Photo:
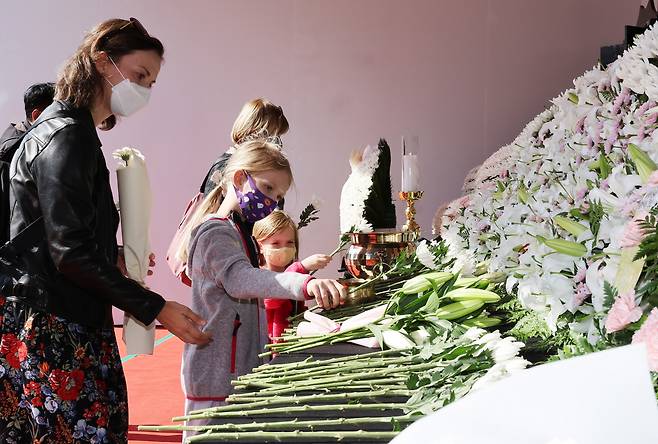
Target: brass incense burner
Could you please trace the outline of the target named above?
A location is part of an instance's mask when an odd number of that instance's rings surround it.
[[[347,288],[348,292],[346,297],[343,301],[344,306],[350,306],[361,305],[371,301],[376,297],[374,285],[373,283],[367,284],[365,280],[353,278],[348,279],[340,279],[337,281]]]

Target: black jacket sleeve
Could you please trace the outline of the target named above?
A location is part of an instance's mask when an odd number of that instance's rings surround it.
[[[151,323],[166,303],[160,295],[144,288],[138,283],[122,275],[116,264],[112,264],[101,250],[94,236],[94,229],[97,215],[93,200],[93,193],[102,153],[89,135],[77,125],[68,125],[55,133],[45,149],[35,157],[30,167],[38,190],[39,205],[43,216],[49,251],[56,269],[74,284],[109,303],[129,313],[145,324]]]

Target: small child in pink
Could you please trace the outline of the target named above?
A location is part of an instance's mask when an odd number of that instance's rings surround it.
[[[300,261],[296,261],[299,245],[297,225],[285,212],[277,210],[265,218],[255,223],[253,229],[253,235],[259,246],[261,254],[260,262],[261,268],[277,272],[294,272],[304,274],[326,267],[331,260],[330,256],[322,254],[315,254]],[[306,309],[303,301],[292,301],[288,299],[264,299],[266,311],[269,337],[275,343],[289,325],[288,318],[291,314],[300,312]]]

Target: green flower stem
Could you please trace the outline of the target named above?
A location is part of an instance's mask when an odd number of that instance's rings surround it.
[[[330,337],[334,337],[345,333],[343,332],[335,332],[333,333],[329,333],[325,335],[320,335],[304,337],[299,337],[289,338],[288,342],[280,343],[270,343],[265,346],[270,352],[277,351],[284,349],[293,348],[301,344],[310,344],[315,343],[320,344],[325,342],[326,338]]]
[[[404,397],[413,395],[414,391],[405,389],[386,389],[364,392],[336,393],[330,394],[324,394],[320,396],[316,394],[304,396],[292,395],[294,396],[278,396],[274,398],[268,398],[264,400],[271,404],[278,404],[293,403],[300,401],[304,398],[308,398],[308,400],[319,400],[324,401],[338,399],[343,399],[343,395],[349,395],[350,398],[358,399],[365,398],[373,398],[385,396],[388,397]],[[256,396],[249,396],[246,394],[243,396],[234,398],[231,394],[227,400],[231,403],[228,405],[215,408],[219,409],[231,407],[240,408],[245,404],[264,401],[262,397]],[[189,412],[195,414],[200,412],[201,410]]]
[[[282,346],[281,348],[277,348],[272,352],[283,353],[291,353],[319,346],[345,342],[355,339],[361,339],[372,335],[370,331],[364,328],[357,329],[344,332],[340,332],[340,334],[332,335],[327,335],[319,337],[315,337],[309,341],[299,341],[291,346],[289,347]]]
[[[366,310],[386,303],[388,301],[380,299],[367,303],[354,306],[346,306],[326,311],[319,308],[311,308],[310,311],[321,315],[336,321],[338,317],[350,317],[354,315],[359,314]],[[303,320],[304,312],[302,312],[288,319],[295,328],[299,321]],[[375,295],[381,297],[386,296],[392,293],[390,289],[378,290],[376,287]],[[294,332],[294,327],[289,330]],[[402,287],[399,283],[398,287]]]
[[[299,369],[318,366],[316,365],[321,362],[324,365],[345,362],[353,362],[356,360],[361,360],[376,357],[381,357],[393,355],[401,355],[404,351],[391,349],[389,350],[381,350],[360,354],[355,356],[351,355],[337,358],[333,358],[320,361],[315,360],[311,357],[306,358],[305,360],[291,363],[275,364],[264,364],[252,370],[255,372],[278,372],[284,369]]]
[[[332,258],[346,247],[349,242],[349,237],[347,236],[341,236],[338,246],[328,255]],[[318,270],[314,270],[309,273],[310,275],[314,275],[317,271]]]
[[[291,381],[289,381],[285,378],[279,380],[262,382],[258,381],[232,381],[232,383],[236,388],[245,389],[258,389],[267,392],[267,391],[276,390],[287,387],[297,382],[305,382],[304,386],[311,385],[312,381],[321,384],[329,382],[333,382],[334,379],[346,377],[350,378],[354,375],[361,376],[365,373],[364,368],[357,368],[361,373],[339,372],[322,375],[316,378],[298,379]],[[396,369],[391,369],[392,371],[387,375],[393,377],[406,377],[405,369],[401,366]],[[369,378],[363,376],[362,381],[367,382]]]
[[[284,372],[266,377],[258,377],[254,376],[246,377],[239,377],[238,381],[242,382],[244,381],[265,382],[271,383],[288,382],[296,380],[302,380],[324,375],[340,373],[357,369],[367,368],[371,369],[384,367],[393,364],[405,364],[417,358],[414,356],[407,356],[402,358],[398,357],[377,359],[372,359],[350,363],[345,362],[334,364],[327,366],[318,365],[318,369],[305,369],[301,371]]]
[[[363,390],[377,390],[386,388],[395,389],[406,389],[406,377],[395,378],[390,376],[385,378],[373,379],[367,381],[353,380],[320,384],[310,387],[287,386],[287,387],[275,390],[269,389],[257,392],[251,392],[247,394],[250,396],[259,396],[266,397],[274,395],[281,395],[294,393],[311,391],[328,392],[332,389],[336,389],[348,391]]]
[[[273,394],[294,393],[302,391],[322,391],[326,392],[329,389],[335,388],[341,390],[347,388],[344,381],[326,381],[320,382],[316,381],[316,384],[309,386],[301,386],[292,384],[275,387],[266,388],[255,391],[245,388],[248,392],[235,393],[236,396],[246,394],[258,396],[269,396]],[[398,385],[406,382],[406,375],[403,377],[398,377],[393,375],[389,375],[385,378],[379,378],[363,380],[353,379],[347,381],[351,384],[349,388],[355,387],[355,383],[368,390],[373,390],[382,386],[389,386]],[[238,386],[237,390],[244,390]]]
[[[397,367],[365,372],[351,374],[351,375],[329,378],[322,378],[311,381],[300,381],[295,385],[297,389],[325,383],[336,383],[357,380],[361,380],[374,379],[380,376],[388,376],[396,373],[403,372],[407,374],[414,371],[421,371],[442,366],[441,363],[432,362],[426,363],[405,366],[402,368]],[[269,391],[272,389],[266,389],[263,391]]]
[[[308,405],[265,408],[261,409],[212,412],[205,412],[201,414],[180,416],[172,418],[174,422],[200,419],[215,418],[235,418],[256,416],[260,415],[283,414],[289,414],[309,412],[329,412],[336,411],[341,412],[348,411],[371,410],[379,411],[394,410],[402,410],[407,407],[406,403],[370,403],[366,404],[346,404],[324,405]]]
[[[195,415],[207,412],[218,412],[258,408],[261,407],[279,405],[297,405],[315,401],[327,402],[332,401],[359,399],[374,399],[379,397],[390,396],[393,391],[398,396],[411,396],[412,391],[377,390],[369,392],[345,393],[328,394],[320,396],[314,395],[283,397],[275,397],[263,400],[259,399],[248,404],[242,403],[231,405],[233,404],[205,409],[191,411],[189,415]]]
[[[329,341],[329,344],[334,344],[343,342],[347,342],[354,339],[361,339],[372,335],[371,331],[364,329],[359,329],[357,330],[353,330],[350,332],[355,332],[354,334],[346,337],[336,337]]]
[[[259,357],[263,357],[270,356],[273,352],[280,353],[290,353],[307,349],[322,345],[331,343],[332,340],[340,336],[341,340],[338,342],[364,337],[363,335],[370,332],[365,328],[361,328],[345,332],[338,332],[332,333],[322,336],[315,336],[307,338],[302,338],[298,341],[292,344],[281,343],[273,344],[268,344],[271,351],[259,354]]]
[[[189,443],[213,441],[211,442],[259,441],[263,442],[282,441],[291,441],[298,440],[307,441],[311,439],[317,440],[322,439],[329,439],[338,441],[349,440],[380,441],[387,442],[394,438],[400,432],[370,432],[360,431],[309,432],[298,431],[284,432],[267,432],[263,431],[239,433],[212,433],[193,436],[187,439]]]
[[[363,327],[357,329],[346,331],[338,331],[325,334],[301,337],[296,336],[288,337],[287,342],[273,343],[266,344],[265,347],[273,351],[278,351],[282,349],[294,348],[299,345],[317,342],[322,343],[327,342],[337,337],[344,337],[356,335],[359,336],[360,333],[364,333],[368,330]]]
[[[298,338],[292,343],[280,343],[272,344],[269,348],[274,351],[281,352],[281,350],[287,350],[286,352],[294,351],[298,347],[304,347],[301,349],[307,349],[306,345],[313,344],[326,344],[338,339],[338,342],[346,341],[352,339],[364,337],[363,334],[370,334],[369,329],[362,327],[357,329],[346,331],[341,331],[330,333],[323,335],[313,336]]]
[[[297,419],[285,421],[259,423],[255,422],[243,424],[220,424],[201,426],[170,425],[166,426],[138,426],[138,431],[181,431],[186,430],[200,432],[233,431],[246,431],[261,430],[312,429],[330,426],[373,424],[390,424],[393,420],[400,423],[410,423],[417,419],[417,416],[407,415],[389,417],[373,417],[343,418],[320,420],[297,421]]]
[[[231,381],[232,385],[237,386],[243,386],[258,387],[267,388],[273,385],[277,386],[288,384],[295,381],[306,381],[319,378],[325,378],[328,376],[341,376],[351,374],[357,371],[381,369],[393,365],[407,365],[413,362],[412,358],[404,360],[392,360],[373,362],[358,363],[353,365],[349,365],[325,367],[321,367],[316,371],[310,370],[306,373],[303,371],[293,372],[289,372],[278,375],[269,376],[266,378],[258,378],[252,377]]]
[[[283,380],[308,379],[310,377],[325,374],[329,374],[342,373],[348,370],[356,368],[380,368],[392,364],[400,362],[408,363],[413,361],[416,357],[409,357],[402,360],[394,358],[373,359],[365,361],[358,361],[354,363],[346,363],[346,362],[327,365],[319,365],[315,368],[304,368],[297,370],[282,371],[278,373],[259,373],[237,378],[241,382],[248,382],[252,381],[259,382],[275,382]]]
[[[354,292],[369,285],[377,283],[388,278],[389,275],[394,275],[397,270],[398,264],[395,264],[394,266],[385,272],[382,272],[376,276],[372,277],[372,278],[367,280],[363,283],[351,289],[350,288],[350,292]]]

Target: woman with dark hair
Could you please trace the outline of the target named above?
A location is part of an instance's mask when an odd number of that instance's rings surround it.
[[[22,143],[11,164],[11,236],[15,236],[35,222],[43,224],[43,237],[22,258],[29,270],[38,274],[46,284],[46,299],[38,302],[24,295],[0,300],[1,312],[0,373],[0,443],[126,443],[128,427],[127,390],[113,329],[111,309],[115,305],[147,325],[156,320],[184,341],[193,344],[206,344],[211,338],[199,329],[205,322],[187,307],[164,298],[124,276],[116,264],[119,258],[116,236],[119,219],[110,188],[109,175],[95,128],[113,126],[115,116],[128,117],[146,105],[160,69],[164,50],[160,41],[150,35],[137,20],[110,19],[92,29],[59,75],[54,103],[44,111]]]

